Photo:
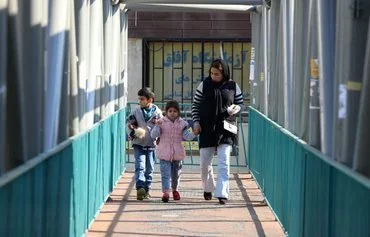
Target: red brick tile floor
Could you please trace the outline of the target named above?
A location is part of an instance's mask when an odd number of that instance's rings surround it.
[[[204,201],[199,172],[191,171],[183,172],[180,187],[181,200],[175,202],[172,197],[168,203],[163,203],[161,199],[162,195],[161,189],[160,174],[155,172],[150,200],[136,201],[136,195],[134,173],[126,171],[119,181],[110,197],[111,200],[106,202],[86,234],[87,237],[114,236],[211,236],[241,236],[245,237],[262,236],[272,237],[285,236],[281,227],[269,207],[265,204],[264,199],[256,183],[248,173],[232,172],[230,178],[230,198],[226,205],[220,205],[215,197],[210,201]]]

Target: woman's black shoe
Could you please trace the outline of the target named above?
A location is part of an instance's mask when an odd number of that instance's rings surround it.
[[[210,192],[204,192],[204,199],[207,200],[211,200],[212,198],[212,193]]]
[[[217,198],[219,199],[219,202],[221,205],[225,205],[227,201],[227,199],[225,198]]]

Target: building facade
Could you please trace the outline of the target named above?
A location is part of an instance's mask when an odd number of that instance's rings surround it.
[[[151,86],[156,94],[156,101],[164,102],[170,99],[175,99],[183,103],[190,103],[194,92],[200,81],[207,76],[210,63],[216,58],[224,58],[229,64],[233,78],[241,87],[247,102],[249,101],[249,70],[250,54],[251,26],[249,13],[221,12],[161,12],[131,11],[127,13],[129,17],[128,76],[129,86],[128,101],[137,101],[136,91],[145,86]]]

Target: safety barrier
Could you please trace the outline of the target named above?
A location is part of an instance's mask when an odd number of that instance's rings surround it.
[[[250,171],[262,190],[268,203],[272,209],[289,236],[359,236],[370,236],[370,180],[333,160],[308,145],[255,109],[250,106],[249,113],[249,167]]]
[[[51,151],[34,158],[23,165],[3,175],[0,179],[0,236],[82,236],[109,195],[126,166],[125,162],[124,141],[125,128],[124,124],[126,111],[123,109],[97,124],[91,129],[64,142]]]

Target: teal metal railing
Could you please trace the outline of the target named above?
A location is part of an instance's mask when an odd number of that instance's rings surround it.
[[[23,165],[3,175],[0,179],[0,236],[62,236],[81,236],[89,226],[114,187],[116,182],[125,170],[125,154],[124,150],[125,130],[124,124],[126,111],[123,109],[97,124],[91,129],[64,142],[51,151],[34,158]]]
[[[240,115],[238,119],[239,140],[237,145],[233,147],[233,151],[231,155],[230,166],[233,167],[247,167],[247,113],[243,111]],[[183,144],[187,153],[187,159],[184,160],[184,165],[200,165],[199,156],[199,149],[198,142],[196,139],[193,141],[183,141]],[[190,126],[192,125],[191,110],[191,103],[179,103],[180,107],[181,113],[182,118],[188,121]],[[131,146],[131,142],[127,138],[126,147],[126,163],[134,163],[133,151]],[[128,116],[133,108],[138,106],[138,102],[127,102],[127,112],[126,116]],[[164,108],[166,103],[162,102],[156,102],[154,103],[164,111]]]
[[[333,160],[308,145],[255,109],[250,106],[249,111],[249,169],[263,192],[269,205],[289,236],[333,236],[337,237],[344,236],[370,236],[370,180]]]

